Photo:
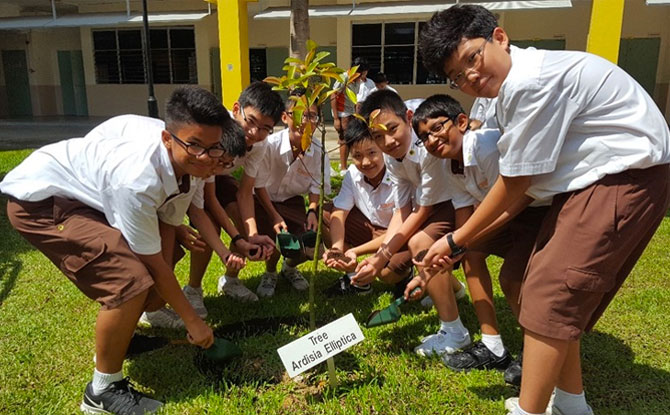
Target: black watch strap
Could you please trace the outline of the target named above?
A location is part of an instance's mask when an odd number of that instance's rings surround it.
[[[453,239],[453,234],[454,233],[450,232],[446,234],[446,239],[449,246],[452,252],[449,257],[455,257],[461,255],[466,252],[467,248],[464,246],[458,246]]]
[[[244,238],[241,234],[237,234],[235,237],[231,238],[231,245],[235,245],[237,241],[245,239]]]

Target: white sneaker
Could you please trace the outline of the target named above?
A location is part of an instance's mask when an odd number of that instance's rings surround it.
[[[224,276],[221,276],[218,281],[218,292],[237,300],[245,302],[253,302],[258,301],[258,296],[241,283],[240,278],[232,278]]]
[[[309,284],[307,280],[303,276],[296,268],[283,267],[282,271],[280,273],[283,277],[287,279],[295,289],[299,291],[303,291],[309,288]]]
[[[519,405],[519,397],[512,397],[507,399],[506,399],[504,404],[505,408],[508,412],[508,415],[513,415],[516,409]],[[561,413],[553,411],[553,404],[555,393],[552,392],[545,414],[546,415],[561,415]]]
[[[197,288],[192,287],[189,285],[183,286],[183,291],[186,298],[191,305],[194,309],[196,313],[201,319],[205,319],[208,314],[207,310],[204,304],[203,296],[203,292],[201,287]]]
[[[259,297],[270,297],[274,295],[278,277],[277,273],[266,272],[262,276],[261,282],[257,288],[256,292]]]
[[[153,312],[144,312],[140,318],[140,322],[147,325],[158,328],[162,328],[181,329],[185,328],[185,324],[174,310],[165,307]]]
[[[464,283],[459,281],[461,285],[461,287],[458,291],[454,293],[456,301],[465,298],[466,294],[466,287]],[[434,306],[434,303],[432,299],[429,295],[427,295],[420,301],[420,305],[425,308],[430,308]]]
[[[469,345],[471,341],[469,333],[460,339],[441,330],[439,330],[436,334],[430,335],[422,339],[422,343],[414,349],[415,353],[421,356],[427,357],[435,355],[440,356],[447,354],[451,354]]]

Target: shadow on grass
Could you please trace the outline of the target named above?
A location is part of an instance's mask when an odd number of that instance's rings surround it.
[[[582,368],[587,399],[596,412],[609,413],[613,411],[617,413],[658,413],[659,408],[670,408],[670,372],[647,365],[636,363],[634,354],[630,347],[619,339],[609,334],[596,331],[585,335],[582,340]],[[482,399],[497,401],[502,397],[518,396],[518,390],[511,386],[491,385],[484,387],[471,387],[470,389]]]
[[[3,236],[0,239],[0,306],[9,295],[14,287],[20,271],[23,267],[23,263],[15,258],[20,254],[33,248],[26,242],[10,224],[6,213],[7,197],[0,195],[0,234]]]

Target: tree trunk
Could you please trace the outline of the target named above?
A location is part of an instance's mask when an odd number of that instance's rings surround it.
[[[309,0],[291,0],[290,29],[290,56],[295,58],[304,59],[306,54],[306,43],[310,36],[308,9]]]

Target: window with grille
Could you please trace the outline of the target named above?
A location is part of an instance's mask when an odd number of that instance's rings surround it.
[[[146,74],[143,47],[143,31],[138,29],[93,30],[93,37],[96,83],[101,84],[137,84],[146,83]],[[154,82],[160,84],[197,84],[197,70],[195,52],[195,39],[193,27],[171,27],[150,29],[151,52],[153,76]]]
[[[365,57],[370,65],[369,76],[381,71],[385,74],[391,84],[427,84],[446,83],[443,79],[429,73],[422,65],[417,46],[419,33],[425,22],[405,22],[395,23],[352,24],[352,60],[357,57]]]

